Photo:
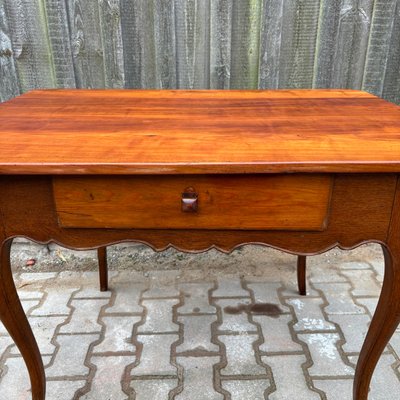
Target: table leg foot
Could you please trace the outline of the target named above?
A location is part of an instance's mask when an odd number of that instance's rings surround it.
[[[298,256],[297,263],[297,274],[298,286],[299,294],[302,295],[306,295],[306,256]]]
[[[383,247],[385,262],[385,270],[383,286],[378,305],[362,348],[357,365],[354,382],[353,393],[353,400],[367,400],[371,378],[377,363],[382,353],[400,321],[400,250],[396,251]]]
[[[98,259],[99,271],[100,287],[100,291],[104,292],[108,290],[108,275],[107,254],[107,248],[105,247],[101,247],[97,249]]]
[[[32,400],[45,400],[46,383],[44,369],[42,359],[36,341],[24,311],[21,305],[15,286],[11,270],[10,259],[10,253],[12,238],[2,243],[0,251],[0,318],[12,338],[20,351],[25,362],[30,376],[32,391]]]

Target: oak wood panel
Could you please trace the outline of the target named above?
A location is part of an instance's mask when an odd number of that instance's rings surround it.
[[[7,174],[136,174],[267,173],[290,172],[400,172],[400,108],[364,92],[340,90],[244,91],[124,91],[118,90],[102,91],[49,90],[32,92],[0,105],[0,173]]]
[[[56,207],[61,227],[72,228],[125,228],[202,229],[289,230],[321,230],[326,227],[332,182],[332,177],[326,174],[310,175],[285,175],[264,175],[174,176],[85,177],[54,177],[53,184]],[[197,212],[188,213],[181,210],[181,197],[186,188],[192,188],[198,195],[199,206]]]

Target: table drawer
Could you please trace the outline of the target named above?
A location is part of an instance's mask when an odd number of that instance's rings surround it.
[[[286,175],[198,175],[176,176],[129,176],[53,177],[53,185],[55,202],[60,226],[67,228],[122,228],[163,229],[228,229],[251,230],[297,230],[318,231],[326,227],[333,178],[329,175],[284,174]]]

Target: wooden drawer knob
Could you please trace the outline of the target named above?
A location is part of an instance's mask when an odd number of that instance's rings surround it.
[[[191,187],[187,187],[182,194],[181,203],[181,208],[183,212],[197,212],[198,208],[198,195],[195,190]]]

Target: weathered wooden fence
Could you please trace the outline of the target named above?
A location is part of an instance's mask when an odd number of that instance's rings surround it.
[[[0,100],[3,101],[33,88],[67,87],[116,88],[292,88],[333,87],[363,89],[400,104],[400,0],[0,0]]]

